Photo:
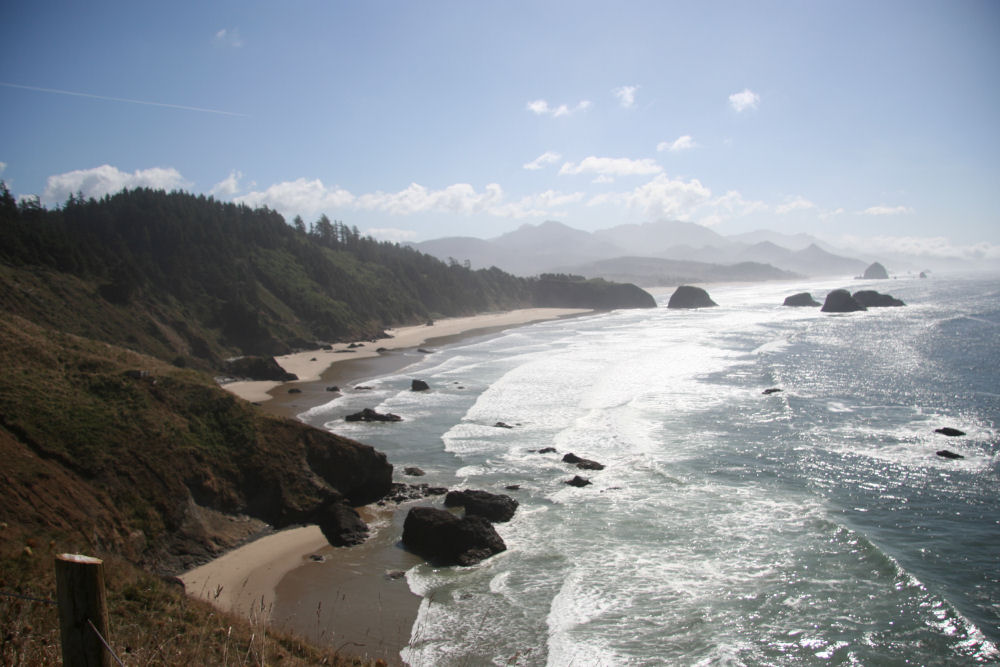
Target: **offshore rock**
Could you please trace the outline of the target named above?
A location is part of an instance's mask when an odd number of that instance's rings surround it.
[[[809,292],[803,292],[785,298],[782,306],[801,307],[814,307],[822,305],[814,299]]]
[[[570,480],[564,482],[565,484],[576,487],[584,487],[593,483],[589,480],[580,476],[575,476]]]
[[[568,453],[561,459],[565,463],[575,464],[579,469],[594,470],[602,470],[606,467],[604,465],[595,461],[579,457],[572,453]]]
[[[718,305],[710,297],[706,290],[698,287],[686,285],[683,285],[678,287],[670,297],[667,307],[673,309],[689,309],[707,307],[713,307]]]
[[[903,301],[895,298],[887,294],[882,294],[873,290],[862,290],[854,293],[853,298],[859,303],[867,308],[876,307],[897,307],[906,305]]]
[[[473,565],[491,556],[506,550],[506,546],[489,521],[479,516],[469,516],[459,518],[450,512],[430,507],[415,507],[410,510],[404,522],[402,541],[407,548],[417,554],[443,565]]]
[[[422,380],[414,379],[411,383],[411,391],[417,392],[426,391],[430,389],[428,383]]]
[[[948,459],[962,459],[966,458],[963,455],[946,450],[940,450],[936,452],[937,456]]]
[[[466,516],[480,516],[492,522],[505,522],[510,520],[514,515],[519,504],[518,501],[507,495],[493,494],[479,490],[464,490],[462,491],[451,491],[446,495],[444,503],[446,507],[454,507],[461,506],[465,508]]]
[[[830,292],[827,296],[824,304],[821,309],[822,312],[843,313],[868,310],[865,306],[857,302],[847,290],[843,289],[838,289]]]
[[[411,467],[404,467],[404,475],[411,476],[423,476],[427,473],[419,467],[413,466]]]
[[[935,428],[935,432],[947,436],[952,437],[963,436],[967,434],[959,429],[957,429],[950,427],[944,427],[936,429]]]
[[[765,395],[769,395],[782,392],[783,390],[780,388],[770,388],[763,390],[762,394]]]
[[[865,279],[888,279],[888,274],[884,266],[877,262],[875,262],[868,267],[867,267],[862,277]]]
[[[360,412],[349,415],[345,417],[345,421],[352,422],[362,421],[365,422],[397,422],[402,421],[401,417],[392,413],[379,413],[374,410],[369,408],[365,408]]]

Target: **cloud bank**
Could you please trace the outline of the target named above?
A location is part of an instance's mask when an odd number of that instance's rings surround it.
[[[47,204],[58,204],[67,200],[70,195],[80,192],[87,198],[100,198],[106,195],[117,193],[123,189],[148,188],[170,191],[191,188],[191,183],[185,180],[176,169],[155,167],[130,173],[124,172],[106,164],[91,169],[77,170],[49,177],[41,199]]]

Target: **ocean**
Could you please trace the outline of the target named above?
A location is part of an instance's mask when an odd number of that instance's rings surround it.
[[[412,665],[927,665],[1000,663],[1000,277],[935,275],[927,279],[771,283],[707,288],[720,307],[685,312],[665,308],[670,291],[655,292],[660,308],[604,313],[546,322],[470,339],[417,355],[409,367],[300,415],[303,420],[377,447],[398,467],[420,466],[429,484],[510,494],[521,504],[512,522],[495,525],[509,549],[475,567],[435,568],[424,562],[406,572],[407,584],[424,599],[402,659]],[[902,299],[909,305],[842,315],[780,305],[787,295],[810,290],[818,301],[837,287],[877,289]],[[402,415],[397,424],[347,424],[342,416],[365,407]],[[606,464],[602,471],[582,471],[560,461],[567,451]],[[579,489],[563,483],[577,473],[593,484]],[[410,392],[413,378],[429,382],[430,392]],[[951,438],[934,432],[947,425],[967,435]],[[951,460],[935,454],[944,448],[965,457]],[[554,446],[558,455],[536,452]]]

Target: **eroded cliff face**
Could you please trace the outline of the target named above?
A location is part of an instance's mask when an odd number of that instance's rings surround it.
[[[17,317],[0,323],[0,431],[0,453],[5,463],[0,473],[0,520],[46,538],[68,539],[87,550],[110,550],[157,571],[174,573],[209,558],[261,532],[299,523],[318,523],[331,538],[348,544],[364,536],[350,508],[377,500],[391,491],[392,467],[384,455],[369,446],[290,420],[263,414],[260,409],[216,387],[206,375],[176,368],[125,349],[43,329]]]

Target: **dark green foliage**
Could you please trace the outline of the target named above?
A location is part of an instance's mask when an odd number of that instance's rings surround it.
[[[406,247],[362,236],[357,229],[322,216],[307,233],[300,218],[291,226],[275,211],[219,202],[204,196],[138,189],[95,200],[73,195],[62,208],[47,211],[32,200],[17,205],[4,185],[0,191],[0,289],[0,308],[57,328],[203,368],[218,368],[221,359],[242,354],[273,355],[327,341],[377,337],[385,327],[421,322],[430,318],[534,306],[604,308],[642,306],[628,290],[618,291],[607,283],[582,282],[576,276],[547,276],[538,280],[519,278],[493,268],[475,271],[456,262],[446,263]]]

